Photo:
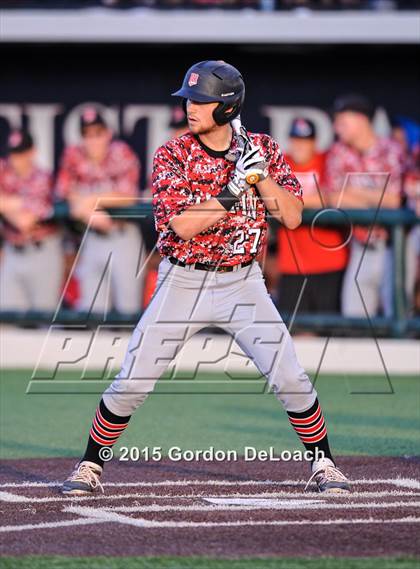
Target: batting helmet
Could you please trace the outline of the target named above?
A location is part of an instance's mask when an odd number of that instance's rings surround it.
[[[192,66],[186,73],[181,89],[171,95],[177,96],[194,101],[205,103],[210,102],[219,102],[219,104],[213,112],[213,117],[217,125],[222,125],[228,123],[240,114],[241,109],[245,96],[245,87],[243,79],[239,71],[231,65],[222,61],[217,61],[210,60],[200,62]]]

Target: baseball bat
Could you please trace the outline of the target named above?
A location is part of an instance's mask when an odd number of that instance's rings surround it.
[[[245,149],[246,145],[251,146],[252,144],[246,129],[242,124],[241,119],[239,114],[236,118],[231,121],[232,126],[233,130],[237,137],[243,141],[243,148]],[[253,185],[259,182],[260,176],[255,172],[251,170],[246,176],[246,180],[249,185]]]

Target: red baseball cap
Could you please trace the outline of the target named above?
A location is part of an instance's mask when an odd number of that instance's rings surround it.
[[[27,130],[23,129],[12,130],[8,138],[7,145],[7,150],[9,154],[16,153],[22,153],[33,148],[34,144],[33,139],[31,135]]]

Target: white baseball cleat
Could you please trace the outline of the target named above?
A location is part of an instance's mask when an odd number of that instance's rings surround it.
[[[64,482],[61,488],[61,493],[68,495],[81,496],[94,494],[99,489],[102,493],[104,492],[102,484],[100,482],[100,477],[102,473],[102,467],[93,462],[85,461],[76,464],[75,470],[71,474]]]
[[[329,458],[324,458],[313,462],[312,469],[312,474],[305,487],[305,491],[306,491],[310,483],[314,480],[317,485],[319,492],[326,493],[350,493],[350,485],[348,480],[344,475],[334,464]]]

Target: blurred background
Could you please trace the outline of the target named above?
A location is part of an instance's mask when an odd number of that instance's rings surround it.
[[[269,238],[260,259],[271,295],[295,335],[418,337],[420,328],[420,137],[419,76],[416,61],[420,31],[419,2],[387,0],[187,0],[17,1],[1,1],[2,86],[0,92],[0,204],[2,247],[0,266],[0,319],[4,327],[44,328],[49,325],[118,326],[134,324],[153,293],[159,259],[151,203],[150,177],[153,155],[158,146],[187,128],[183,112],[171,95],[179,86],[187,69],[196,61],[220,58],[240,68],[246,83],[246,98],[242,119],[249,131],[268,132],[277,140],[303,186],[305,202],[304,226],[291,233],[270,220]],[[94,207],[102,195],[101,209]]]

